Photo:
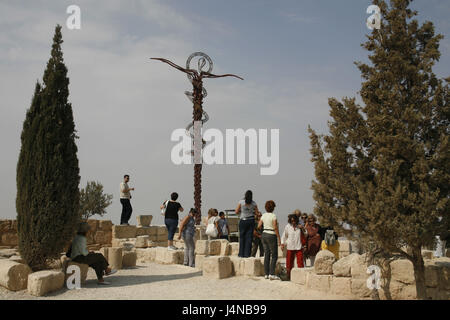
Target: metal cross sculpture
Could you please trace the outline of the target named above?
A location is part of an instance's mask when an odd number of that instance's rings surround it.
[[[207,92],[203,85],[202,79],[207,78],[235,77],[239,79],[244,80],[240,77],[232,74],[216,75],[212,74],[213,63],[210,57],[204,53],[200,52],[195,52],[189,56],[186,62],[186,69],[164,58],[150,58],[152,59],[161,61],[187,74],[189,80],[193,86],[193,92],[185,91],[186,95],[193,104],[193,121],[189,123],[185,130],[187,134],[194,138],[194,136],[190,131],[196,121],[201,121],[202,124],[209,120],[209,116],[203,109],[203,98],[207,97]],[[197,214],[195,218],[196,224],[200,224],[201,220],[201,175],[202,165],[200,160],[200,163],[195,162],[194,167],[194,206],[197,210]],[[200,57],[198,61],[197,70],[190,68],[191,60],[196,57]],[[208,64],[206,72],[204,69],[207,64]],[[202,149],[205,143],[202,139],[203,142]],[[193,151],[190,152],[192,155]]]

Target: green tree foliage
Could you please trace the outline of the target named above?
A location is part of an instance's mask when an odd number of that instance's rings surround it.
[[[389,5],[381,0],[375,0],[374,4],[380,6],[382,17],[380,30],[374,30],[362,46],[369,51],[370,64],[357,62],[363,81],[360,94],[365,106],[358,105],[353,98],[343,98],[342,103],[334,98],[329,99],[330,112],[329,135],[320,136],[310,128],[311,151],[316,179],[312,184],[316,203],[315,212],[323,221],[344,232],[342,227],[345,222],[351,226],[351,232],[366,240],[384,252],[401,255],[413,262],[418,298],[426,298],[424,265],[421,253],[421,247],[434,245],[435,235],[449,229],[449,183],[450,179],[449,116],[449,78],[443,80],[436,77],[431,68],[440,56],[439,45],[442,35],[435,35],[432,22],[426,21],[421,25],[413,18],[418,13],[409,9],[410,0],[391,0]]]
[[[21,148],[17,168],[17,193],[16,204],[20,253],[30,267],[35,270],[44,268],[47,260],[57,257],[71,239],[79,220],[79,168],[78,164],[75,127],[71,105],[68,101],[69,92],[68,88],[69,82],[61,48],[62,43],[61,26],[58,25],[55,30],[50,58],[43,76],[43,85],[37,83],[31,105],[27,112],[21,136]]]
[[[96,215],[102,216],[106,213],[106,209],[112,202],[113,195],[103,193],[103,186],[100,182],[88,181],[86,187],[80,190],[80,214],[83,219],[88,219],[92,216],[98,214]]]

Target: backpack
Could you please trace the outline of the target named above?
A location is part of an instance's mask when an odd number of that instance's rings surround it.
[[[336,239],[335,234],[333,230],[326,230],[324,240],[327,246],[332,246],[336,243]]]
[[[208,223],[207,227],[205,231],[205,234],[213,238],[216,238],[218,235],[218,231],[215,224],[215,219],[211,219],[210,217],[210,219],[212,222],[212,224],[209,220]]]

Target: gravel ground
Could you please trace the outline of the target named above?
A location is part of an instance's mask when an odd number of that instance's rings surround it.
[[[162,265],[154,263],[140,264],[134,268],[120,270],[115,274],[104,279],[111,283],[109,286],[98,286],[94,272],[90,267],[87,282],[78,290],[69,290],[65,288],[56,292],[51,293],[44,297],[35,297],[30,295],[25,291],[11,292],[0,286],[0,300],[38,299],[55,300],[112,300],[117,299],[124,300],[128,299],[147,300],[165,300],[169,299],[180,300],[188,299],[193,300],[239,300],[243,299],[256,300],[301,300],[352,299],[348,297],[337,296],[312,290],[306,291],[296,284],[286,281],[273,281],[267,280],[262,277],[234,277],[219,280],[203,277],[201,270],[180,265]]]

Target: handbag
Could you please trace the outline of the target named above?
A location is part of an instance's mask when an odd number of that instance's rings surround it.
[[[164,207],[165,208],[161,209],[161,215],[165,216],[165,214],[169,200],[168,200],[164,203]]]
[[[207,235],[214,238],[217,237],[218,233],[217,229],[214,223],[208,223],[205,233]]]

